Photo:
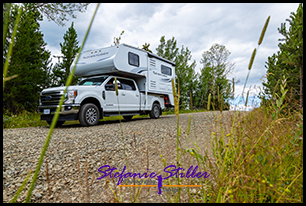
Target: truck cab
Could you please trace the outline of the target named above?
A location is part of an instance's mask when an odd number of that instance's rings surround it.
[[[150,117],[156,119],[160,116],[163,109],[165,109],[165,98],[161,95],[149,95],[148,102],[152,105],[152,109],[149,111],[145,111],[145,94],[139,90],[135,80],[124,77],[103,75],[104,76],[97,76],[84,79],[77,85],[68,87],[68,91],[65,95],[64,103],[61,108],[57,126],[62,125],[65,121],[74,120],[79,120],[82,126],[92,126],[98,124],[99,119],[103,119],[103,116],[115,116],[122,115],[124,119],[130,120],[134,115],[141,114],[150,114]],[[51,124],[54,115],[59,103],[61,95],[63,94],[65,87],[58,87],[42,90],[40,100],[40,105],[37,112],[41,113],[41,120],[44,120]],[[118,88],[118,96],[116,95],[115,86],[115,77],[116,77]]]

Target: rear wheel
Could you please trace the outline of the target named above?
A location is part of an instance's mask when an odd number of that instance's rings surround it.
[[[79,120],[82,126],[93,126],[98,124],[99,122],[100,112],[98,108],[95,104],[89,103],[88,104],[84,104],[81,108],[79,112]]]
[[[155,119],[159,118],[160,114],[160,105],[158,103],[154,103],[152,109],[149,114],[150,116],[150,118]]]
[[[55,126],[55,127],[59,127],[63,125],[65,121],[57,121],[57,122]],[[51,127],[52,122],[53,121],[47,121],[47,122]]]

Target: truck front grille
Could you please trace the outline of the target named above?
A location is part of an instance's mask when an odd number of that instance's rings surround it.
[[[40,97],[41,99],[41,105],[43,106],[54,105],[58,105],[61,97],[63,93],[63,91],[53,91],[51,92],[43,92]]]

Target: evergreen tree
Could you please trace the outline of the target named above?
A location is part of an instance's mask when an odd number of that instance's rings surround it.
[[[192,55],[190,50],[186,47],[182,46],[181,51],[177,46],[177,42],[174,37],[166,41],[163,35],[160,40],[160,45],[156,49],[157,55],[174,62],[176,65],[175,70],[176,76],[175,80],[176,84],[180,83],[180,95],[179,104],[181,108],[185,108],[190,105],[191,109],[190,101],[190,97],[192,98],[196,85],[195,81],[197,77],[195,70],[196,63],[194,61],[190,64],[187,62],[191,60]]]
[[[11,57],[7,76],[18,75],[18,77],[6,82],[3,95],[3,109],[9,112],[17,113],[23,110],[33,111],[37,110],[39,99],[39,93],[41,89],[48,86],[48,73],[49,69],[48,65],[50,62],[50,52],[45,49],[46,44],[43,39],[43,35],[39,30],[40,24],[37,22],[42,20],[42,17],[38,10],[30,3],[23,3],[23,12],[20,19]],[[4,54],[6,54],[10,39],[17,13],[18,8],[15,4],[11,9],[11,12],[9,16],[9,20],[7,37],[5,41]],[[3,62],[5,62],[6,55],[3,55]]]
[[[62,58],[62,62],[55,65],[53,69],[53,82],[52,86],[58,86],[65,85],[65,84],[70,72],[70,67],[79,49],[77,38],[77,34],[76,31],[73,26],[73,21],[70,27],[66,32],[63,37],[64,41],[65,42],[61,43],[60,42],[61,52],[64,56],[58,56],[58,58]],[[78,83],[79,79],[78,77],[73,77],[73,80],[71,85]]]
[[[190,64],[187,62],[191,60],[192,54],[191,56],[191,52],[188,48],[187,46],[185,49],[183,45],[180,51],[175,60],[176,66],[176,76],[177,74],[176,82],[180,81],[179,82],[180,86],[180,97],[179,101],[181,108],[185,108],[189,106],[189,108],[193,108],[193,105],[191,105],[194,91],[195,91],[196,86],[196,82],[195,81],[197,77],[197,75],[195,71],[196,64],[195,60]]]
[[[298,100],[302,106],[303,105],[302,101],[303,91],[303,36],[303,4],[300,4],[295,14],[293,11],[290,16],[290,19],[286,19],[289,23],[289,29],[286,28],[286,23],[282,23],[280,28],[278,28],[279,33],[285,37],[278,40],[281,41],[278,46],[280,50],[276,54],[274,53],[270,58],[269,56],[265,66],[267,69],[267,83],[263,83],[265,93],[271,97],[271,96],[275,90],[276,93],[280,93],[280,86],[276,87],[278,80],[281,80],[284,74],[287,80],[287,88],[289,89],[287,93],[287,97],[292,107]]]

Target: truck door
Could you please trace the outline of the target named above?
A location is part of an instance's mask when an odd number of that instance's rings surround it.
[[[122,84],[123,88],[122,92],[124,93],[126,98],[125,103],[126,101],[125,106],[126,111],[139,111],[140,109],[140,95],[137,86],[134,81],[125,79],[120,79],[120,80]]]
[[[103,108],[105,112],[117,112],[118,110],[118,102],[115,90],[115,83],[114,78],[113,78],[109,80],[105,86],[105,95],[104,106]],[[126,97],[124,92],[123,91],[121,82],[117,79],[118,88],[118,92],[119,106],[120,111],[126,111],[126,106],[125,108],[126,101]]]

